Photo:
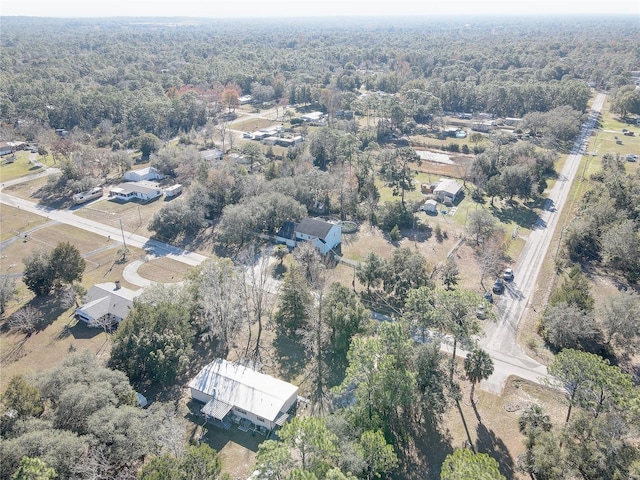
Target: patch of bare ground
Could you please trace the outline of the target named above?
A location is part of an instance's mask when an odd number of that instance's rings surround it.
[[[502,395],[498,396],[476,388],[476,403],[472,404],[469,399],[470,383],[461,379],[462,399],[459,403],[459,408],[455,405],[446,412],[444,423],[444,430],[450,438],[450,443],[453,448],[469,447],[469,442],[479,452],[486,453],[498,461],[502,474],[508,479],[525,479],[529,477],[517,471],[517,458],[524,450],[524,438],[519,432],[518,419],[527,407],[534,404],[540,405],[555,425],[562,423],[566,414],[566,407],[559,399],[558,393],[546,387],[511,376],[506,383]],[[430,478],[438,479],[439,475]]]

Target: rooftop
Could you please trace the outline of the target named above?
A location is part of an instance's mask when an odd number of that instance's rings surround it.
[[[297,393],[298,387],[289,383],[261,373],[241,365],[221,359],[217,359],[204,367],[189,384],[189,387],[211,396],[216,400],[253,413],[274,422],[285,403],[291,396]]]

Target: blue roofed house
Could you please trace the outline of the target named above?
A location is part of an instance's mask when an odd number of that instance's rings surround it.
[[[292,413],[297,403],[299,387],[236,363],[221,359],[216,359],[201,370],[188,384],[192,399],[205,404],[200,410],[207,420],[215,425],[228,429],[235,423],[242,432],[251,430],[266,435],[275,429],[282,426]]]

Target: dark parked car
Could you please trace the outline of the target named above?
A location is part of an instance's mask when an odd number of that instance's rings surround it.
[[[484,300],[490,303],[493,303],[493,297],[491,292],[485,292],[483,296]]]
[[[498,278],[494,283],[493,287],[492,289],[493,293],[499,294],[503,293],[504,289],[504,282],[502,278]]]

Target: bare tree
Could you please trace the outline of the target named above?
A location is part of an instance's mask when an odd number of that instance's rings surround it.
[[[17,292],[16,284],[15,280],[8,275],[4,274],[0,274],[0,315],[4,314],[8,303],[13,299]]]
[[[37,309],[28,305],[12,314],[9,320],[9,326],[11,330],[24,333],[29,335],[35,331],[41,323],[43,319],[43,314]]]
[[[218,260],[206,263],[202,269],[199,287],[199,300],[203,315],[204,325],[207,329],[206,336],[217,339],[223,352],[223,357],[228,354],[230,346],[238,333],[246,316],[246,310],[242,295],[243,289],[242,280],[233,264],[229,261]]]
[[[258,251],[254,247],[240,254],[240,260],[244,268],[242,272],[243,283],[243,298],[247,315],[248,338],[244,356],[250,359],[252,363],[256,364],[260,363],[261,342],[265,318],[270,318],[276,303],[277,285],[271,277],[270,252],[266,247]],[[252,340],[252,326],[257,323],[256,339]]]
[[[481,247],[476,249],[476,254],[480,267],[481,272],[480,285],[484,288],[483,282],[486,276],[495,277],[502,271],[504,264],[507,245],[504,241],[504,235],[500,232],[497,234],[489,236]]]

